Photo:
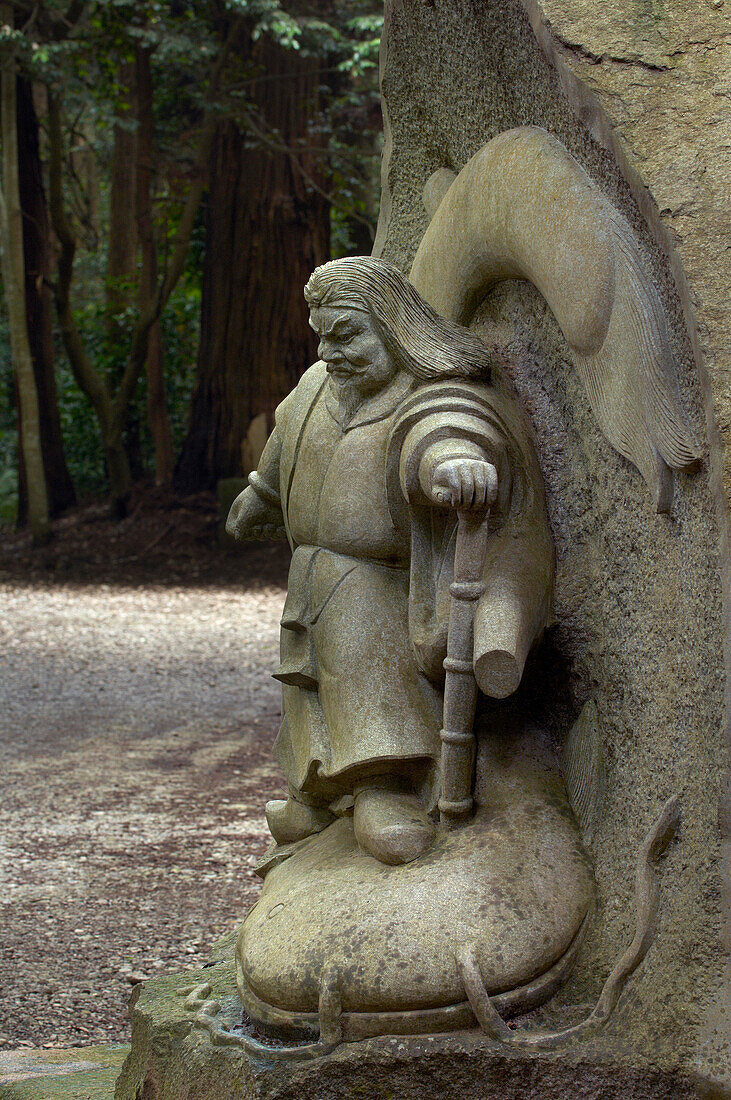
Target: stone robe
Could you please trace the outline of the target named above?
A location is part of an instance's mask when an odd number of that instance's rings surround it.
[[[345,424],[323,363],[316,363],[276,411],[274,428],[249,487],[234,505],[237,537],[244,538],[263,524],[283,526],[293,551],[281,633],[281,665],[276,675],[283,685],[283,720],[274,751],[292,787],[315,801],[335,802],[367,779],[384,774],[405,776],[431,805],[437,796],[443,676],[456,524],[454,509],[434,506],[428,495],[433,468],[446,458],[483,458],[498,467],[500,491],[491,513],[485,595],[476,610],[475,669],[482,690],[499,698],[517,687],[525,656],[550,617],[553,559],[540,474],[530,439],[513,406],[486,386],[457,380],[422,383],[402,371]]]

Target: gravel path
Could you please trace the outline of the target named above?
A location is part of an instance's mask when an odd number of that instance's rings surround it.
[[[281,548],[254,547],[236,570],[228,566],[225,583],[138,584],[0,580],[0,766],[2,770],[2,829],[0,833],[0,919],[3,929],[0,1046],[85,1044],[129,1038],[125,1005],[133,983],[153,971],[200,963],[214,940],[237,924],[259,891],[251,866],[267,844],[262,803],[285,789],[270,754],[279,719],[279,690],[270,675],[277,662],[277,627],[283,600],[287,556]]]

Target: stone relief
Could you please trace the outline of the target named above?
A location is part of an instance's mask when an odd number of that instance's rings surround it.
[[[426,199],[436,208],[408,281],[397,268],[374,258],[339,259],[316,269],[304,290],[321,357],[278,408],[273,430],[247,488],[233,504],[226,529],[237,539],[287,537],[293,552],[281,626],[282,723],[274,751],[288,782],[288,798],[265,807],[273,842],[259,866],[264,890],[241,928],[236,953],[238,991],[255,1029],[284,1043],[280,1056],[301,1056],[372,1035],[431,1033],[478,1026],[501,1041],[550,1046],[602,1024],[649,946],[657,894],[652,865],[677,825],[678,805],[671,799],[639,854],[637,883],[637,936],[612,972],[591,1018],[561,1032],[514,1032],[504,1018],[527,1012],[553,996],[573,966],[593,910],[593,871],[583,841],[600,801],[603,778],[595,725],[585,715],[572,732],[563,775],[545,732],[523,724],[508,700],[520,685],[527,657],[551,622],[555,558],[540,469],[529,426],[501,379],[501,351],[484,343],[465,326],[488,288],[504,278],[529,278],[543,294],[560,324],[599,423],[612,444],[641,470],[661,511],[671,506],[673,469],[693,465],[698,451],[681,409],[662,309],[629,228],[561,145],[543,131],[528,127],[498,136],[454,178],[443,172]],[[202,991],[193,991],[191,1005],[215,1037],[214,1017]]]

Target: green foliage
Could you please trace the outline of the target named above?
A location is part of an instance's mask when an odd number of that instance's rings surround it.
[[[189,270],[188,276],[180,281],[161,320],[164,352],[164,375],[171,429],[176,452],[181,444],[187,427],[189,404],[194,384],[200,317],[200,283],[197,271]],[[88,402],[76,385],[61,345],[57,349],[57,370],[59,393],[59,406],[65,450],[70,473],[78,492],[84,494],[103,491],[106,481],[104,458],[96,419]],[[116,376],[126,352],[137,312],[131,308],[116,316],[120,335],[118,344],[110,345],[107,338],[108,315],[103,300],[87,304],[78,314],[77,321],[87,347],[98,365],[109,376]],[[146,383],[143,375],[139,381],[130,410],[130,421],[139,425],[141,454],[146,469],[152,468],[153,450],[146,419]]]
[[[25,74],[41,85],[63,89],[67,153],[64,166],[64,198],[78,238],[72,296],[77,322],[88,354],[98,372],[115,385],[125,366],[137,313],[136,306],[125,307],[109,324],[106,278],[112,155],[115,127],[135,129],[120,76],[140,45],[150,50],[154,96],[154,216],[160,272],[164,272],[189,182],[204,110],[235,118],[250,142],[282,150],[282,136],[257,115],[248,99],[253,81],[262,75],[248,58],[253,44],[265,35],[303,57],[318,58],[321,110],[302,148],[322,150],[325,185],[331,203],[332,255],[370,251],[376,219],[380,141],[377,62],[382,21],[380,0],[312,0],[307,8],[298,0],[94,0],[76,4],[69,0],[16,0],[16,29],[0,28],[0,47],[11,48]],[[176,451],[186,432],[194,381],[200,321],[200,275],[205,236],[199,216],[183,275],[161,318],[168,409]],[[56,332],[59,410],[69,471],[80,494],[102,491],[107,481],[97,422],[87,399],[79,390]],[[12,373],[4,323],[0,318],[0,517],[12,518],[17,502],[17,432]],[[210,73],[232,20],[241,32],[215,104],[208,103]],[[139,444],[144,465],[151,469],[152,447],[147,426],[145,384],[142,377],[130,408],[130,423],[139,425]],[[136,287],[126,288],[126,301],[137,303]],[[66,15],[76,7],[79,19],[70,25]],[[48,153],[42,134],[42,156]]]
[[[375,233],[381,145],[381,120],[377,70],[383,17],[377,0],[340,0],[334,4],[322,5],[322,16],[289,13],[277,0],[235,0],[227,5],[252,19],[252,40],[257,40],[265,33],[286,48],[295,49],[302,55],[320,59],[320,115],[301,147],[309,152],[320,148],[329,181],[326,189],[331,209],[331,249],[334,256],[370,252]],[[229,89],[232,112],[251,144],[281,150],[287,147],[280,133],[270,127],[248,98],[248,87],[258,73],[253,67],[250,78]],[[299,148],[290,149],[296,161]]]
[[[383,22],[382,14],[367,13],[359,16],[349,21],[347,25],[348,36],[351,46],[347,56],[339,63],[340,72],[345,72],[354,77],[360,77],[367,72],[377,68]]]
[[[106,484],[106,475],[102,450],[99,438],[98,424],[89,402],[78,388],[63,353],[57,356],[57,379],[59,414],[67,464],[73,482],[78,494],[82,496],[89,493],[103,491]]]
[[[197,271],[191,271],[188,280],[178,285],[162,318],[162,339],[164,350],[164,374],[169,418],[175,451],[179,450],[188,427],[190,401],[195,381],[197,352],[200,324],[200,282]],[[152,443],[142,411],[145,397],[138,406],[143,426],[141,441],[143,457],[149,468],[152,462]]]

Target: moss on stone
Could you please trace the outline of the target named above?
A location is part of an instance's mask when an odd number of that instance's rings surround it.
[[[115,1082],[123,1062],[129,1051],[128,1044],[110,1044],[101,1046],[65,1049],[11,1051],[0,1056],[0,1100],[112,1100]]]

